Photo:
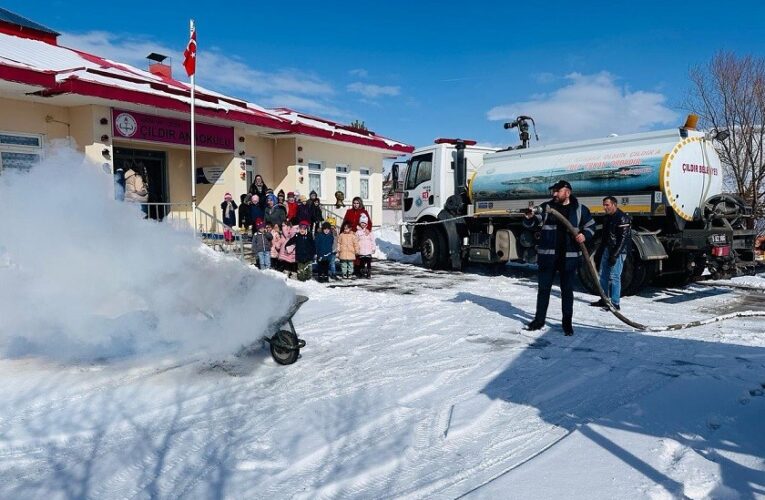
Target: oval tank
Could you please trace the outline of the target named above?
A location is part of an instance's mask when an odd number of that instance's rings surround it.
[[[722,193],[722,170],[719,158],[711,143],[702,132],[676,129],[644,133],[487,154],[482,167],[475,173],[470,186],[472,203],[501,200],[546,199],[550,197],[548,187],[563,178],[572,184],[574,196],[614,196],[661,191],[677,214],[687,220],[693,220],[694,213],[711,196]]]

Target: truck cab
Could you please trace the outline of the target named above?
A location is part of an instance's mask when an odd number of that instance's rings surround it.
[[[453,144],[441,143],[420,148],[414,151],[407,165],[403,196],[402,217],[404,222],[422,223],[436,221],[447,199],[454,191],[454,172],[456,149]],[[422,250],[423,238],[427,231],[428,225],[421,226],[401,226],[401,243],[404,253],[413,254]],[[496,149],[477,146],[469,146],[464,150],[467,167],[467,178],[470,179],[477,169],[482,166],[484,155],[496,151]]]

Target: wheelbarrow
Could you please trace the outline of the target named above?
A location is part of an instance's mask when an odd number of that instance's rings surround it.
[[[270,345],[270,351],[273,358],[278,364],[287,365],[294,363],[298,359],[300,351],[306,344],[304,340],[298,338],[292,319],[300,308],[309,298],[302,295],[297,295],[295,301],[288,311],[281,317],[272,323],[268,331],[269,334],[274,332],[270,337],[268,334],[263,336],[262,340]],[[289,329],[285,329],[288,325]]]

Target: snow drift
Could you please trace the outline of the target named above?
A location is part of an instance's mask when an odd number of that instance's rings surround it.
[[[151,353],[204,353],[212,356],[228,354],[258,339],[269,323],[284,313],[295,296],[284,282],[242,265],[239,261],[219,256],[195,241],[189,232],[179,231],[163,223],[144,220],[139,206],[112,200],[112,179],[67,146],[53,145],[45,160],[26,174],[6,170],[0,178],[0,213],[3,219],[0,244],[0,353],[12,357],[35,355],[58,360],[77,360],[128,356]]]

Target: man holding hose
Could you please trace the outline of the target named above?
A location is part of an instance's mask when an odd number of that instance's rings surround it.
[[[572,187],[566,180],[560,180],[549,188],[552,194],[552,199],[540,205],[541,213],[536,214],[530,210],[525,214],[524,227],[540,234],[537,247],[538,261],[538,289],[535,318],[526,326],[526,330],[538,330],[544,327],[553,282],[556,273],[560,273],[560,282],[562,305],[562,328],[566,336],[573,335],[572,319],[573,315],[573,285],[577,268],[581,254],[579,244],[591,239],[595,233],[595,222],[592,218],[588,208],[578,202],[577,198],[571,195]],[[548,206],[562,214],[579,232],[574,239],[563,224],[545,210]]]

